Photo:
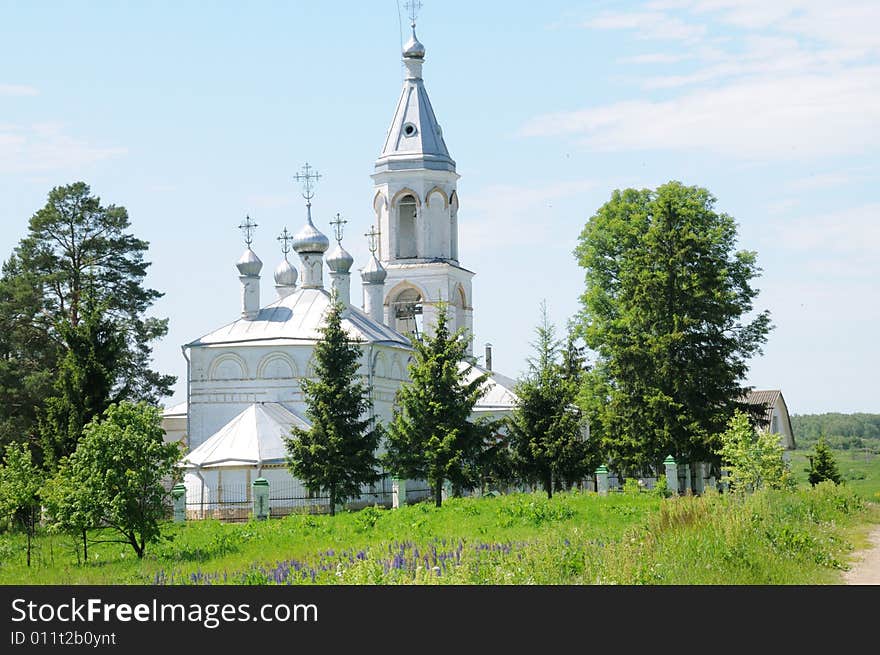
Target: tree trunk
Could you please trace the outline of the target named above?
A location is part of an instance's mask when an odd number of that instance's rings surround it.
[[[553,494],[552,473],[548,472],[546,477],[544,481],[544,487],[548,497],[548,499],[551,499]]]
[[[335,487],[330,487],[330,515],[335,517],[336,500]]]
[[[443,481],[441,478],[435,485],[435,506],[439,508],[442,506],[442,489]]]
[[[83,548],[83,552],[84,562],[88,562],[87,538],[87,532],[86,528],[82,528]]]
[[[31,565],[31,550],[32,538],[34,522],[34,512],[32,508],[28,511],[28,521],[26,526],[27,540],[27,566],[30,567]]]

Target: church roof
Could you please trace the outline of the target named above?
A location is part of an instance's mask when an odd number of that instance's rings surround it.
[[[280,403],[267,402],[250,405],[185,457],[182,465],[187,468],[208,468],[226,466],[255,466],[282,463],[286,460],[287,451],[283,438],[290,435],[292,426],[308,429],[310,425],[307,420],[296,414]]]
[[[477,403],[474,409],[474,413],[513,410],[518,399],[514,391],[516,381],[493,371],[488,371],[489,375],[485,388],[486,392]],[[467,378],[468,383],[488,370],[477,365],[472,365]],[[461,362],[459,365],[462,370],[468,366],[468,362]]]
[[[425,168],[437,170],[455,171],[455,164],[448,151],[421,76],[421,57],[408,56],[405,51],[404,60],[410,72],[406,77],[390,127],[380,156],[376,163],[376,171],[418,168]]]
[[[331,302],[330,293],[323,289],[311,288],[299,288],[294,292],[262,308],[253,320],[239,319],[212,332],[188,344],[187,347],[251,343],[271,345],[298,343],[316,343],[323,338],[319,330],[324,326]],[[372,319],[361,310],[353,306],[348,306],[343,313],[342,326],[350,337],[368,343],[383,343],[394,344],[404,347],[411,347],[407,338],[391,328]]]

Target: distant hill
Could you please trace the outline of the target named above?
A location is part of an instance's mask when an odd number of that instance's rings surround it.
[[[818,414],[791,415],[791,423],[797,445],[800,449],[811,448],[819,438],[820,434],[824,433],[830,445],[834,448],[846,450],[867,448],[880,453],[880,414],[856,413],[851,414],[833,413]]]

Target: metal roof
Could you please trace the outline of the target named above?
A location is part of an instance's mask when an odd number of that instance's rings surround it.
[[[515,381],[494,371],[488,371],[489,377],[485,386],[486,392],[477,403],[474,409],[475,412],[481,412],[503,410],[513,410],[518,400],[514,391]],[[470,382],[488,370],[477,365],[472,365],[465,381]],[[461,371],[468,366],[468,362],[460,362],[459,367]]]
[[[309,422],[280,403],[253,403],[186,456],[181,464],[186,468],[209,468],[227,466],[258,466],[271,463],[280,463],[286,461],[287,452],[283,437],[291,436],[291,428],[295,426],[306,429],[311,427]]]
[[[325,319],[331,304],[330,293],[323,289],[302,288],[262,308],[253,320],[239,319],[208,334],[186,345],[188,347],[252,343],[262,343],[275,345],[294,342],[301,343],[317,343],[322,337],[320,330],[325,324]],[[409,340],[401,334],[381,323],[376,322],[355,306],[347,306],[343,313],[342,326],[351,339],[369,343],[386,343],[407,348],[411,347]]]

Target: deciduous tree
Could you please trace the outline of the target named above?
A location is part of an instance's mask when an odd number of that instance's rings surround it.
[[[105,540],[131,545],[138,558],[142,558],[147,545],[160,537],[159,522],[165,515],[166,485],[176,477],[176,465],[182,454],[178,443],[165,443],[159,409],[146,403],[122,402],[111,406],[85,427],[83,438],[65,466],[67,479],[62,492],[67,492],[66,507],[58,518],[73,529],[80,529],[92,522],[107,529],[113,538]],[[93,502],[93,512],[82,512],[84,502]]]
[[[751,314],[757,291],[752,282],[759,273],[754,252],[736,249],[737,227],[733,217],[715,210],[715,198],[705,189],[672,181],[654,190],[619,190],[587,221],[575,253],[586,274],[579,326],[587,344],[598,356],[587,387],[602,396],[593,402],[598,414],[590,423],[599,429],[608,456],[619,469],[634,472],[657,467],[669,453],[682,461],[717,461],[718,436],[740,402],[749,358],[759,351],[771,326],[768,311]]]

